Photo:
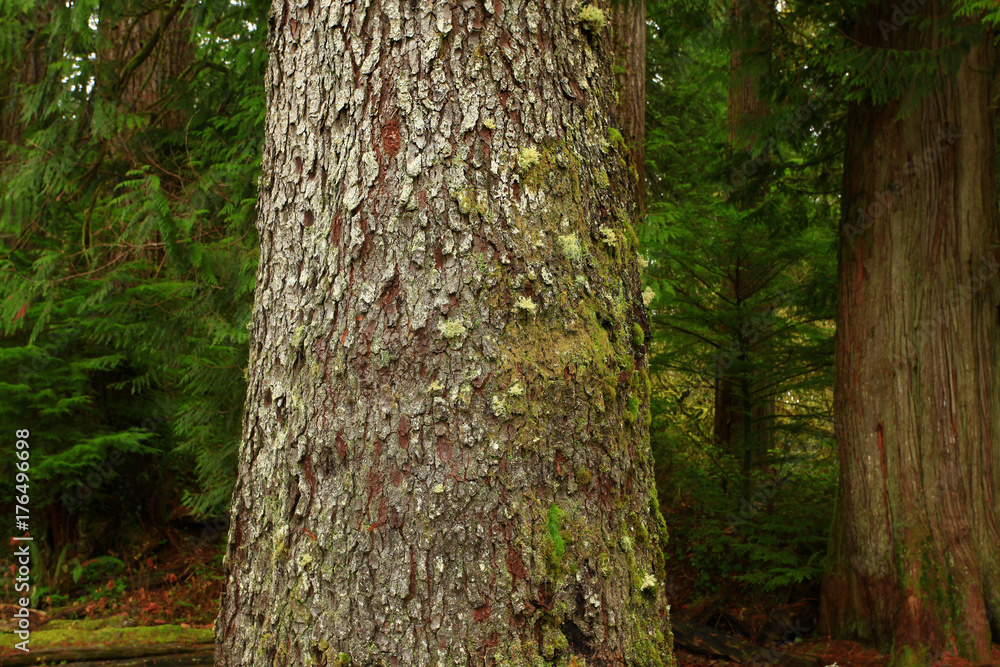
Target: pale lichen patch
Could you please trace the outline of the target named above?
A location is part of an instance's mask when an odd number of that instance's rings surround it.
[[[527,297],[520,297],[517,302],[517,308],[523,310],[532,315],[535,315],[537,312],[537,304],[535,304],[533,300]]]
[[[444,338],[449,339],[453,339],[458,337],[465,333],[467,329],[461,319],[441,321],[438,325],[438,329]]]
[[[503,418],[507,413],[506,403],[502,397],[498,395],[496,395],[491,398],[491,410],[496,417]]]
[[[618,242],[617,236],[612,228],[602,224],[599,229],[602,239],[608,246],[615,247]]]
[[[573,262],[578,262],[582,260],[582,249],[579,239],[575,233],[558,237],[560,243],[564,254]]]
[[[647,286],[642,293],[643,304],[647,307],[652,303],[656,296],[655,292],[648,286]]]
[[[583,25],[584,28],[592,32],[596,32],[602,29],[606,25],[607,21],[606,16],[602,10],[592,4],[588,4],[581,7],[578,13],[578,17]]]
[[[526,172],[540,163],[541,157],[537,149],[533,147],[522,148],[518,157],[518,166],[522,172]]]

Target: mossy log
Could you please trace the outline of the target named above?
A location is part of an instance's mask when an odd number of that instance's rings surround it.
[[[0,656],[0,663],[6,667],[24,667],[32,665],[85,663],[93,667],[109,666],[120,667],[139,667],[154,664],[158,667],[212,665],[214,648],[213,644],[194,644],[166,643],[153,645],[147,644],[118,646],[68,647],[34,650],[22,655],[8,655]]]

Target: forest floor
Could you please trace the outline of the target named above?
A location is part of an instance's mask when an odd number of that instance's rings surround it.
[[[817,657],[823,667],[885,667],[889,661],[889,657],[873,649],[851,641],[834,640],[826,638],[809,638],[797,643],[794,649],[796,653],[808,654]],[[742,663],[736,663],[721,659],[715,659],[679,650],[676,654],[679,667],[743,667]],[[947,655],[932,663],[927,667],[976,667],[972,662],[956,657]],[[1000,665],[1000,645],[993,644],[993,663]],[[760,665],[765,663],[754,663]]]
[[[190,643],[211,643],[211,633],[221,591],[222,575],[218,550],[207,548],[196,554],[175,548],[167,548],[141,563],[143,567],[124,576],[125,582],[110,579],[101,586],[92,586],[87,594],[58,609],[48,609],[42,604],[42,611],[52,614],[53,621],[43,622],[32,634],[32,650],[55,647],[112,646],[125,644]],[[814,656],[821,667],[885,667],[889,657],[855,642],[834,640],[806,633],[797,641],[788,645],[792,652]],[[677,646],[676,654],[680,667],[736,667],[739,663],[697,654]],[[732,614],[751,616],[747,611],[755,608],[759,618],[748,621],[758,629],[767,619],[767,612],[756,602],[730,597],[726,603]],[[676,583],[670,590],[674,615],[682,619],[691,609],[692,593]],[[927,667],[972,667],[970,662],[946,656]],[[4,627],[0,664],[12,645],[13,634]],[[993,660],[1000,666],[1000,645],[994,644]],[[730,633],[732,628],[721,628]]]
[[[752,597],[741,597],[738,593],[726,592],[714,596],[698,597],[689,589],[676,583],[671,588],[672,618],[686,619],[693,615],[705,621],[707,615],[713,618],[711,627],[721,633],[747,641],[752,637],[758,638],[757,645],[761,647],[764,659],[750,663],[743,663],[697,653],[678,645],[675,652],[679,667],[749,667],[753,665],[778,665],[784,652],[811,656],[817,660],[818,667],[886,667],[889,663],[889,656],[861,643],[820,636],[806,629],[815,626],[815,616],[799,616],[786,626],[800,631],[785,635],[791,640],[797,633],[802,636],[782,644],[759,640],[760,635],[766,635],[768,623],[783,611],[815,607],[816,599],[791,600],[779,605],[772,600],[770,605]],[[925,667],[978,667],[974,664],[954,655],[945,654]],[[706,599],[717,600],[721,597],[726,601],[724,606],[715,605],[716,613],[705,612]],[[992,647],[992,663],[1000,667],[1000,644],[994,643]],[[730,622],[738,618],[742,621],[741,626],[748,631],[742,635]],[[667,581],[679,582],[677,575]]]

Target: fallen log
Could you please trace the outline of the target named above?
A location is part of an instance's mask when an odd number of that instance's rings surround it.
[[[86,661],[79,663],[65,663],[69,666],[76,665],[90,667],[209,667],[214,665],[214,651],[205,651],[198,653],[177,655],[159,656],[121,660],[92,662]]]
[[[673,618],[671,624],[676,645],[692,651],[741,663],[760,665],[773,665],[777,667],[815,667],[821,663],[814,657],[790,652],[781,648],[766,648],[753,645],[737,637],[710,627]]]
[[[211,657],[214,652],[214,644],[195,644],[165,643],[161,644],[127,645],[123,646],[68,647],[33,650],[28,653],[0,656],[0,665],[7,667],[25,667],[44,664],[66,664],[87,663],[93,665],[113,665],[117,667],[139,667],[145,665],[167,666],[212,664]],[[201,660],[192,662],[191,658]]]

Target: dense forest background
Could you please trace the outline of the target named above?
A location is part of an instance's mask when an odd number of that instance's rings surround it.
[[[6,434],[25,427],[32,431],[31,526],[37,580],[32,605],[49,610],[73,605],[203,623],[213,618],[228,505],[238,456],[257,250],[255,211],[263,134],[267,1],[193,2],[12,0],[0,8],[0,323],[0,421]],[[847,109],[864,94],[887,99],[903,81],[919,89],[923,61],[867,52],[846,37],[857,3],[786,2],[768,11],[757,31],[742,31],[731,7],[693,0],[652,0],[647,4],[645,200],[638,233],[651,315],[652,442],[660,504],[670,530],[667,591],[675,607],[695,608],[700,620],[716,619],[734,596],[761,610],[817,598],[837,490],[838,468],[833,399],[838,227]],[[158,570],[189,576],[198,589],[182,606],[141,607],[137,591],[163,582]],[[741,72],[754,78],[760,112],[733,119],[732,54],[739,52]],[[13,569],[0,571],[4,599],[13,599]],[[13,458],[0,456],[0,479],[14,479]],[[13,504],[13,489],[5,482],[4,503]]]

